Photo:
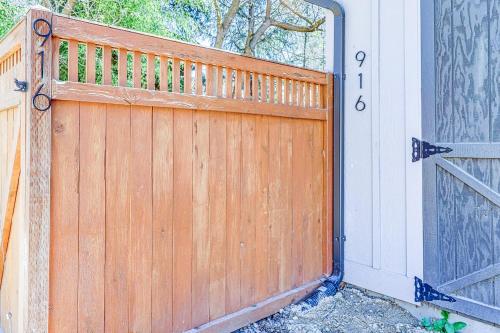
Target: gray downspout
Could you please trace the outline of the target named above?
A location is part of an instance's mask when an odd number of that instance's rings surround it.
[[[343,279],[344,273],[344,244],[345,240],[344,227],[344,214],[343,210],[344,194],[344,132],[344,98],[345,64],[345,14],[341,5],[335,1],[331,0],[305,0],[308,2],[332,11],[334,18],[334,50],[333,54],[334,90],[334,151],[333,202],[333,271],[328,280],[337,287]]]

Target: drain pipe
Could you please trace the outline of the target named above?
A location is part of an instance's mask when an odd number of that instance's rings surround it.
[[[333,269],[332,275],[328,279],[327,283],[333,284],[335,292],[343,278],[344,274],[344,243],[346,239],[344,232],[344,214],[343,210],[344,194],[344,131],[344,104],[345,58],[345,16],[344,11],[341,5],[335,1],[331,0],[305,0],[308,2],[329,10],[333,13],[334,19],[334,33],[333,42],[334,46],[333,59],[334,85],[334,136],[333,167],[334,167],[333,182]]]

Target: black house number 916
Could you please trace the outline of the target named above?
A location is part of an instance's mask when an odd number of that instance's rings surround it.
[[[33,21],[32,29],[36,35],[43,38],[43,39],[38,47],[43,48],[45,44],[52,35],[52,28],[51,23],[41,17]],[[44,112],[51,108],[51,97],[44,93],[41,92],[45,84],[41,83],[37,89],[32,99],[32,104],[35,109],[39,111]],[[40,57],[40,75],[39,79],[42,80],[44,79],[45,52],[43,49],[36,54]],[[47,28],[47,32],[41,32],[41,28],[45,25]]]
[[[366,59],[366,54],[365,52],[360,50],[356,53],[355,58],[355,59],[358,63],[360,70],[360,71],[364,64]],[[360,112],[365,110],[366,108],[366,104],[363,100],[363,96],[364,95],[360,94],[355,103],[355,109]],[[364,73],[360,72],[358,73],[359,85],[359,90],[362,91],[363,89],[363,74]]]

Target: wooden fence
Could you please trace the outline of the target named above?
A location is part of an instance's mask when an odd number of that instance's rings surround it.
[[[256,59],[139,33],[77,20],[33,9],[28,15],[27,27],[36,29],[30,66],[41,68],[32,72],[31,81],[43,70],[51,75],[39,78],[41,90],[30,89],[33,102],[30,112],[48,117],[49,121],[32,122],[29,130],[31,151],[36,143],[32,136],[49,135],[48,160],[43,153],[29,161],[45,165],[38,173],[49,172],[50,182],[39,191],[49,190],[50,197],[37,196],[38,206],[28,209],[41,225],[50,225],[50,247],[39,251],[48,251],[47,322],[49,332],[99,331],[114,332],[179,332],[188,331],[227,332],[277,311],[281,307],[311,292],[332,269],[332,78],[329,74]],[[43,262],[37,261],[34,271],[43,274]],[[41,47],[45,60],[36,60]],[[39,245],[46,235],[37,232]],[[37,314],[37,320],[43,326],[43,315]],[[36,193],[32,188],[27,205]]]

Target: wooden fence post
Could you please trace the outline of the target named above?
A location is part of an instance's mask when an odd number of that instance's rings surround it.
[[[27,161],[26,170],[27,179],[26,184],[27,195],[26,212],[28,225],[28,285],[27,324],[28,332],[47,332],[49,319],[49,262],[50,240],[50,175],[51,153],[51,113],[50,104],[52,73],[52,13],[47,11],[36,8],[29,11],[27,15],[27,39],[26,58],[28,89],[26,104],[27,119],[26,138],[26,157]]]

